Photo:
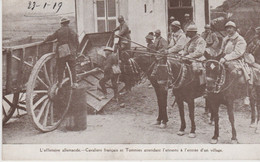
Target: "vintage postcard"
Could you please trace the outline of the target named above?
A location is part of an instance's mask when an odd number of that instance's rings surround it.
[[[260,160],[260,138],[260,0],[2,0],[2,146],[2,160]]]

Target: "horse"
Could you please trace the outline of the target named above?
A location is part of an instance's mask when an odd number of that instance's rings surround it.
[[[196,136],[195,132],[196,128],[194,117],[194,108],[195,110],[194,100],[199,97],[203,96],[206,86],[207,85],[200,85],[199,74],[193,73],[192,68],[190,64],[186,64],[178,59],[168,59],[168,64],[171,70],[170,79],[173,84],[172,91],[173,95],[175,96],[175,100],[178,106],[180,116],[181,120],[181,125],[179,130],[177,133],[179,136],[183,136],[185,133],[186,126],[184,110],[184,102],[188,103],[189,111],[189,115],[191,122],[191,129],[188,137],[195,138]],[[167,97],[168,87],[163,84],[159,84],[158,78],[150,76],[155,65],[154,61],[149,54],[145,56],[140,52],[134,52],[139,54],[135,58],[134,56],[134,61],[138,64],[142,71],[144,71],[151,83],[156,93],[159,110],[157,121],[162,119],[164,123],[168,121],[167,112]],[[206,106],[210,106],[207,103]]]
[[[255,102],[256,100],[254,92],[254,86],[247,86],[243,80],[243,76],[235,75],[231,72],[222,64],[221,64],[216,60],[209,60],[205,63],[206,73],[206,88],[208,101],[210,102],[211,109],[215,123],[215,127],[214,134],[210,142],[210,143],[215,144],[218,142],[219,132],[219,108],[222,103],[227,106],[228,117],[231,124],[232,130],[232,135],[231,142],[234,144],[238,143],[236,130],[235,127],[235,121],[234,117],[233,106],[234,100],[244,97],[249,95],[251,108],[255,108]],[[258,115],[260,110],[258,105]],[[255,118],[252,118],[252,122],[254,122]],[[259,115],[258,118],[259,121]]]

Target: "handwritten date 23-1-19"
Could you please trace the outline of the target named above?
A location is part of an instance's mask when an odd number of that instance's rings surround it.
[[[62,6],[62,2],[58,2],[52,3],[45,2],[44,4],[40,4],[35,1],[29,1],[28,4],[28,9],[33,10],[36,8],[41,7],[44,9],[47,8],[52,7],[53,11],[54,10],[56,9],[56,13],[58,13]]]

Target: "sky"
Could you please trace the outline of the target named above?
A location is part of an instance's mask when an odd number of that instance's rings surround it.
[[[211,8],[215,8],[221,5],[222,5],[225,0],[209,0],[209,5],[213,7]]]
[[[21,13],[26,15],[37,14],[45,14],[49,15],[56,14],[60,14],[71,13],[75,12],[75,9],[74,0],[1,0],[3,1],[2,5],[3,11],[3,15],[8,14],[14,14]],[[35,3],[35,7],[33,9],[33,7]],[[44,9],[45,2],[46,4],[46,5]],[[30,7],[29,4],[29,3],[31,3]],[[59,6],[61,6],[60,9],[59,8]],[[56,2],[56,7],[55,5]]]

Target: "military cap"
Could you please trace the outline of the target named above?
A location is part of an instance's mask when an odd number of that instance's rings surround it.
[[[149,34],[144,38],[148,39],[153,40],[153,35]]]
[[[181,28],[181,25],[179,21],[174,21],[170,24],[173,26],[177,26],[175,27]]]
[[[176,17],[172,16],[171,15],[170,20],[175,20],[175,18]]]
[[[69,21],[71,20],[65,17],[63,17],[62,19],[61,17],[60,24],[67,22],[71,22]]]
[[[226,27],[231,27],[229,26],[236,28],[236,24],[232,21],[230,21],[226,23],[225,26]]]
[[[197,33],[198,30],[196,26],[196,25],[193,24],[189,26],[188,27],[186,31],[194,31],[195,32],[196,31]]]
[[[211,29],[211,26],[208,24],[206,24],[204,28],[207,29]]]
[[[111,47],[107,47],[109,46],[105,47],[104,51],[109,51],[113,52],[115,50]]]
[[[154,33],[162,34],[161,33],[161,32],[158,28]]]
[[[190,14],[187,13],[183,16],[187,17],[190,17]]]
[[[256,33],[259,33],[260,35],[260,26],[255,29]]]

